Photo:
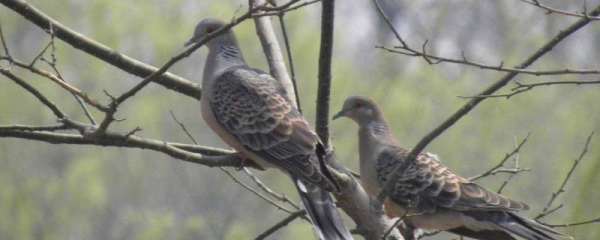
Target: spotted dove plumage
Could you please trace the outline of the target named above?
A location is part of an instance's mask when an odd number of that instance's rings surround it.
[[[381,110],[374,101],[365,97],[356,96],[347,98],[342,109],[334,118],[349,117],[359,125],[359,149],[361,182],[371,197],[376,197],[388,181],[393,181],[393,188],[385,202],[386,213],[394,217],[404,217],[404,222],[412,228],[447,231],[477,239],[510,240],[517,236],[530,240],[548,240],[569,239],[570,237],[529,219],[516,215],[517,211],[530,208],[524,203],[512,200],[502,195],[490,191],[456,174],[443,165],[434,154],[421,153],[412,161],[407,160],[410,150],[402,148],[390,130]],[[389,179],[394,169],[398,171],[399,178]]]

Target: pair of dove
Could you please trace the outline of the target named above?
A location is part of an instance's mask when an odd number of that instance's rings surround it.
[[[351,235],[343,223],[330,192],[339,190],[326,165],[326,150],[309,124],[291,102],[281,84],[268,73],[249,67],[245,61],[233,32],[229,30],[205,43],[209,50],[203,73],[201,110],[203,118],[211,129],[226,143],[238,151],[242,157],[252,160],[262,168],[279,168],[292,178],[318,238],[323,240],[352,239]],[[404,216],[405,223],[412,228],[431,230],[442,230],[478,239],[505,240],[515,239],[513,235],[530,240],[553,240],[569,237],[514,213],[519,210],[528,209],[527,205],[486,190],[480,186],[457,175],[444,166],[432,154],[420,154],[415,161],[406,161],[408,150],[401,147],[393,136],[380,108],[370,99],[363,97],[350,97],[345,102],[342,109],[334,118],[347,117],[355,121],[359,127],[360,181],[371,197],[375,197],[381,190],[392,170],[399,166],[400,178],[394,179],[394,188],[385,203],[386,213],[393,217]],[[224,22],[213,19],[204,19],[196,26],[193,37],[185,45],[191,45],[224,26]]]

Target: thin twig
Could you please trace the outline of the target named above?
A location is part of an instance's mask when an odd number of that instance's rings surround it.
[[[517,81],[513,82],[518,86],[513,87],[510,93],[502,94],[479,95],[473,96],[458,96],[461,98],[509,98],[518,94],[531,90],[536,87],[542,86],[559,85],[579,85],[596,84],[600,84],[600,80],[596,81],[553,81],[533,83],[522,83]]]
[[[284,18],[284,14],[282,12],[278,17],[280,26],[284,41],[284,43],[287,55],[289,67],[290,69],[290,76],[293,86],[296,104],[297,108],[300,113],[302,113],[301,105],[298,90],[297,84],[294,64],[293,59],[290,42],[285,24]]]
[[[600,223],[600,217],[597,218],[583,221],[578,222],[563,224],[555,224],[541,223],[543,224],[550,227],[555,228],[560,228],[577,226],[589,224],[594,223]]]
[[[91,98],[81,90],[71,85],[58,77],[58,76],[46,71],[42,69],[36,68],[35,66],[31,66],[23,62],[16,59],[11,59],[11,62],[16,66],[28,70],[33,73],[37,75],[47,79],[55,83],[68,92],[79,97],[84,101],[99,110],[103,112],[108,111],[108,107],[101,104],[97,101]]]
[[[287,2],[289,3],[276,7],[278,8],[272,8],[267,12],[259,13],[255,13],[254,12],[253,17],[274,16],[275,16],[302,8],[316,3],[322,1],[320,0],[315,0],[303,2],[299,4],[293,6],[287,4],[292,3],[299,2],[296,0],[295,1]],[[281,7],[286,7],[284,8]]]
[[[530,135],[530,133],[528,133],[514,149],[509,153],[505,154],[504,158],[497,164],[485,172],[483,173],[469,178],[470,181],[475,181],[482,178],[502,172],[516,173],[517,172],[524,171],[524,169],[517,168],[513,169],[508,169],[502,168],[508,159],[509,159],[515,155],[518,154],[522,147],[527,141]]]
[[[244,167],[243,170],[251,180],[253,180],[257,186],[265,192],[270,195],[274,198],[278,200],[286,203],[296,209],[301,209],[299,205],[288,198],[286,195],[278,193],[273,190],[267,186],[257,177],[248,169]]]
[[[556,192],[552,193],[551,197],[543,209],[541,213],[537,215],[534,219],[538,220],[557,210],[551,211],[549,210],[552,205],[559,195],[565,192],[565,188],[567,183],[571,177],[574,171],[585,155],[587,154],[589,145],[594,134],[592,131],[587,138],[584,147],[578,157],[574,160],[573,164]]]
[[[517,171],[517,173],[509,174],[507,178],[505,180],[501,185],[497,191],[498,194],[500,194],[508,184],[518,173]],[[520,154],[518,152],[513,156],[514,168],[512,169],[521,169],[519,163],[520,158]],[[516,137],[515,139],[515,148],[517,148],[519,144],[516,141]]]
[[[396,39],[400,43],[402,47],[406,47],[408,46],[397,30],[393,25],[393,24],[387,15],[384,11],[378,0],[373,0],[373,2],[379,15],[385,22],[388,27],[392,32],[394,35]]]
[[[220,168],[223,172],[229,176],[232,180],[241,186],[254,194],[265,201],[279,209],[283,211],[291,214],[295,212],[294,211],[285,207],[285,206],[279,204],[274,201],[250,186],[246,184],[240,180],[231,173],[225,169],[224,168]]]
[[[0,41],[2,45],[4,52],[7,58],[11,59],[11,55],[8,48],[7,42],[6,42],[2,28],[2,26],[0,23]]]
[[[533,1],[526,0],[520,0],[520,1],[534,6],[542,9],[546,11],[546,14],[557,14],[567,16],[577,17],[586,19],[594,21],[596,20],[600,20],[600,17],[592,16],[587,14],[584,6],[584,11],[580,14],[581,13],[570,12],[550,7],[539,2],[541,1],[537,0],[531,0]]]
[[[174,114],[172,110],[169,110],[169,112],[172,118],[179,126],[186,135],[194,144],[198,144],[198,143],[191,133],[189,131],[185,125],[180,121],[177,118]]]
[[[37,62],[45,53],[50,47],[52,43],[50,42],[48,42],[45,46],[45,47],[40,50],[40,51],[33,59],[29,64],[29,66],[34,67]]]
[[[526,74],[536,76],[561,75],[595,75],[600,74],[600,70],[590,69],[569,69],[571,68],[552,70],[535,70],[504,67],[504,63],[502,62],[498,65],[490,65],[474,61],[467,59],[464,55],[460,58],[451,58],[434,55],[427,53],[424,48],[422,50],[418,50],[405,46],[400,46],[393,48],[382,46],[377,46],[374,48],[383,50],[390,53],[398,54],[415,57],[422,57],[428,64],[451,63],[475,67],[486,70],[490,70],[502,72]]]
[[[57,66],[56,47],[55,42],[55,38],[54,27],[50,23],[49,30],[50,39],[48,45],[40,53],[35,59],[31,61],[30,67],[34,68],[33,67],[38,57],[48,64],[54,71],[56,75],[61,81],[65,83],[67,82],[62,76]],[[85,115],[93,126],[97,124],[93,116],[90,112],[86,104],[78,94],[71,92],[71,94],[82,109]],[[51,60],[47,61],[43,56],[48,48],[50,45],[50,54]]]
[[[0,73],[10,79],[17,84],[33,95],[42,103],[51,110],[58,119],[63,119],[65,118],[65,114],[52,102],[36,89],[25,81],[13,74],[8,70],[0,68]]]
[[[400,225],[404,218],[408,213],[408,211],[407,211],[393,223],[392,226],[390,226],[388,230],[387,229],[381,239],[384,240],[388,239],[387,238],[394,229]]]
[[[260,234],[254,239],[257,240],[261,240],[266,238],[278,230],[286,226],[291,222],[297,218],[303,216],[305,216],[306,212],[305,210],[299,210],[291,214],[277,223]]]

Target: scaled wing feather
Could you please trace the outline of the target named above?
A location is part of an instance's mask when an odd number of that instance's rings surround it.
[[[302,179],[314,184],[327,185],[327,181],[321,173],[315,153],[316,144],[319,144],[318,138],[298,111],[289,102],[280,83],[262,71],[245,67],[239,67],[227,71],[217,78],[213,87],[213,96],[210,103],[212,111],[219,123],[239,141],[249,151],[253,152],[264,160],[284,169]]]
[[[513,211],[527,209],[527,205],[523,203],[511,200],[504,196],[489,191],[480,186],[457,175],[442,164],[430,154],[419,154],[416,160],[411,162],[405,161],[408,154],[408,150],[394,146],[390,146],[379,154],[377,162],[378,181],[383,185],[386,181],[389,174],[396,166],[400,166],[401,177],[396,179],[395,178],[394,189],[390,196],[393,200],[404,205],[413,207],[425,212],[433,211],[438,207],[463,211],[472,210],[487,210],[491,211],[504,210]]]

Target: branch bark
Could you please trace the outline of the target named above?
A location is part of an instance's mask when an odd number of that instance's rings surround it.
[[[388,239],[405,240],[398,229],[394,227],[395,222],[384,214],[383,210],[375,208],[371,203],[371,199],[359,182],[349,174],[334,174],[341,186],[341,191],[336,195],[336,199],[338,199],[337,205],[344,210],[344,212],[350,216],[357,225],[357,233],[361,235],[367,240],[381,240],[383,236],[387,233]]]
[[[259,16],[254,18],[255,28],[268,62],[271,75],[281,83],[285,89],[288,97],[296,109],[298,107],[296,95],[297,94],[292,81],[288,73],[285,61],[274,30],[272,24],[272,22],[269,16]],[[249,6],[254,7],[267,4],[267,0],[249,0]],[[265,12],[260,10],[255,13],[260,14]]]
[[[329,149],[329,117],[331,78],[331,62],[333,51],[334,10],[335,4],[335,0],[322,0],[321,41],[318,68],[318,80],[319,78],[318,88],[316,110],[316,131],[326,148]]]

